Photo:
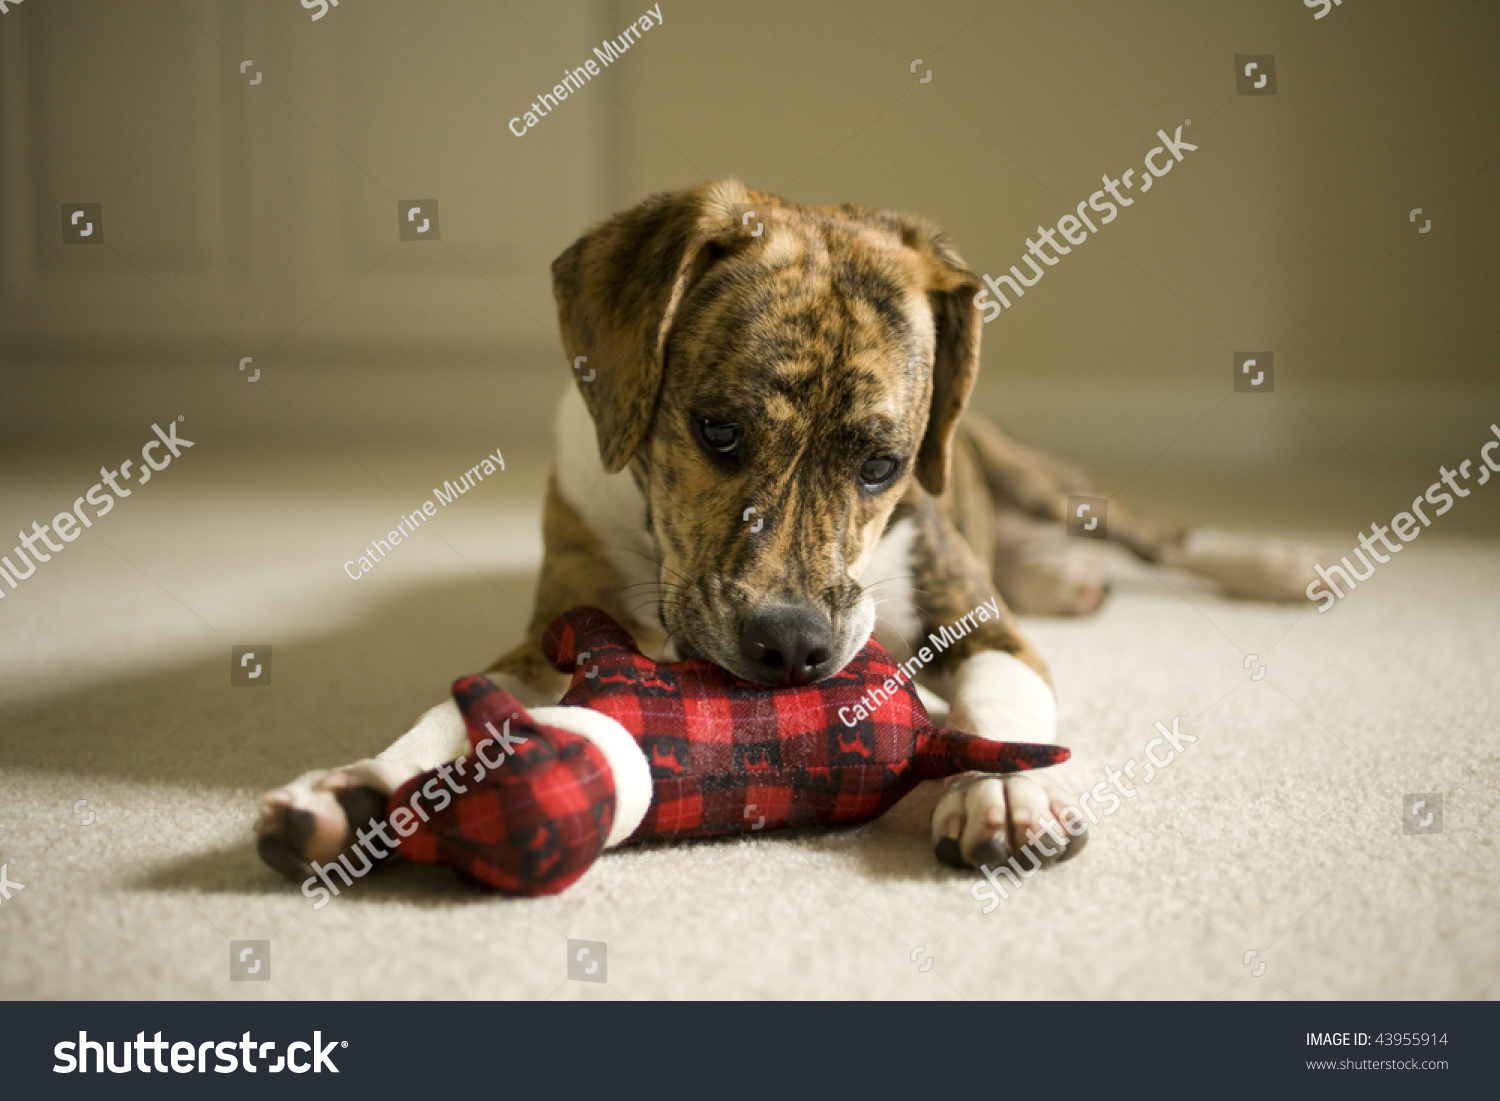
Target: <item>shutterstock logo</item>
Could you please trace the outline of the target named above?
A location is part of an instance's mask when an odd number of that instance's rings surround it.
[[[1266,393],[1274,391],[1273,353],[1269,351],[1262,352],[1235,352],[1233,358],[1233,388],[1236,392],[1257,393]]]
[[[64,244],[102,244],[103,233],[102,222],[102,203],[77,203],[62,205],[62,230]]]
[[[1107,538],[1107,499],[1085,496],[1076,496],[1070,495],[1068,499],[1068,510],[1065,527],[1068,535],[1102,540]]]
[[[1016,264],[1009,267],[1009,274],[983,275],[986,288],[975,295],[973,300],[985,323],[995,320],[1004,310],[1013,308],[1010,295],[1020,298],[1065,256],[1087,243],[1091,234],[1098,234],[1103,226],[1115,220],[1123,209],[1132,205],[1191,151],[1199,147],[1184,140],[1183,129],[1192,123],[1189,118],[1169,136],[1163,128],[1156,135],[1161,144],[1145,153],[1141,169],[1128,168],[1116,179],[1106,173],[1101,176],[1102,187],[1077,203],[1074,211],[1063,215],[1053,227],[1038,225],[1035,240],[1026,237],[1027,252],[1021,259],[1030,271],[1029,277]],[[1097,225],[1092,215],[1098,215]]]
[[[194,447],[194,442],[176,435],[178,425],[184,418],[180,416],[164,430],[158,423],[151,426],[155,436],[141,448],[139,465],[132,459],[123,460],[116,469],[100,467],[100,481],[75,499],[70,509],[59,511],[48,524],[34,521],[29,532],[23,530],[17,534],[20,541],[11,553],[0,557],[0,579],[14,591],[22,581],[33,576],[40,565],[50,561],[113,509],[117,502],[131,496],[135,490],[122,483],[134,480],[137,488],[146,485],[154,475],[167,469],[175,458],[181,457],[182,451]],[[0,586],[0,601],[5,598],[5,590]]]
[[[1235,55],[1237,93],[1241,95],[1275,95],[1277,90],[1274,55]]]
[[[269,686],[271,679],[272,646],[268,644],[243,644],[232,647],[231,658],[231,686]]]
[[[1356,566],[1349,555],[1342,556],[1337,563],[1314,565],[1315,578],[1304,590],[1308,600],[1320,602],[1319,613],[1326,612],[1374,574],[1378,565],[1387,564],[1439,517],[1455,507],[1455,498],[1466,498],[1490,481],[1500,468],[1500,423],[1492,423],[1489,428],[1493,437],[1480,447],[1478,459],[1468,458],[1457,464],[1455,469],[1439,466],[1439,479],[1413,498],[1409,509],[1396,513],[1387,524],[1372,523],[1369,533],[1358,533],[1359,546],[1351,550]],[[1432,506],[1430,517],[1426,506]]]
[[[246,940],[244,941],[231,941],[231,957],[230,961],[231,981],[270,981],[270,940]]]
[[[440,239],[438,220],[438,203],[434,198],[423,200],[403,200],[398,203],[398,224],[400,241],[436,240]]]
[[[76,1040],[64,1040],[54,1045],[54,1074],[96,1073],[128,1074],[137,1069],[143,1074],[172,1072],[178,1074],[204,1073],[229,1074],[239,1071],[277,1073],[341,1073],[331,1055],[336,1048],[348,1049],[348,1040],[322,1042],[322,1031],[314,1030],[311,1041],[297,1040],[285,1045],[284,1054],[276,1054],[277,1040],[258,1041],[246,1030],[238,1040],[192,1042],[163,1040],[160,1030],[148,1041],[143,1030],[136,1033],[135,1038],[119,1041],[120,1059],[116,1061],[116,1041],[91,1040],[86,1030],[78,1032]]]

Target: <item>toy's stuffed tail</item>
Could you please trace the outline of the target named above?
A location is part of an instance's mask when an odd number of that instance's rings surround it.
[[[1068,760],[1071,754],[1068,748],[1050,744],[1009,742],[990,740],[947,728],[934,727],[917,735],[914,761],[917,774],[923,779],[939,779],[969,771],[1005,773],[1050,767]]]

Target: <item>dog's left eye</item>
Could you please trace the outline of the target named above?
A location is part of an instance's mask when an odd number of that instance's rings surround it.
[[[859,472],[860,480],[867,490],[879,490],[891,481],[899,467],[898,460],[883,457],[870,459],[863,463]]]
[[[706,446],[722,455],[733,456],[738,448],[741,436],[740,425],[729,422],[717,422],[704,419],[698,422],[699,434]]]

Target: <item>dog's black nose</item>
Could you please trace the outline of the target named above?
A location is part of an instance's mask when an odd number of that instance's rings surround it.
[[[740,653],[754,668],[759,679],[778,685],[806,685],[831,672],[834,641],[831,623],[826,615],[810,606],[767,604],[757,609],[745,620],[740,637]]]

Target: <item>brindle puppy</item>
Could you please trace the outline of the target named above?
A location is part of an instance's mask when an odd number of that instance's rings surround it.
[[[628,625],[655,657],[702,656],[747,679],[774,685],[815,681],[841,669],[873,632],[899,660],[931,653],[919,679],[952,705],[946,722],[984,737],[1054,741],[1055,704],[1045,664],[1020,633],[1009,610],[1067,615],[1097,608],[1106,584],[1101,564],[1041,532],[1064,520],[1068,495],[1092,492],[1083,475],[1017,445],[964,409],[979,368],[981,284],[938,230],[920,219],[850,206],[806,209],[729,180],[656,196],[588,232],[552,264],[564,348],[577,371],[558,413],[555,463],[544,514],[545,553],[528,636],[491,669],[529,706],[556,702],[567,683],[541,656],[541,633],[557,615],[579,604],[597,605]],[[435,708],[377,760],[304,778],[264,799],[261,844],[267,859],[300,878],[309,859],[330,860],[351,841],[343,803],[376,795],[466,749],[462,722],[452,701]],[[1075,855],[1084,843],[1052,820],[1071,799],[1048,773],[971,778],[953,782],[933,813],[933,843],[940,858],[954,864],[994,863],[1039,836],[1048,864]],[[1314,555],[1288,545],[1223,537],[1143,520],[1111,507],[1107,536],[1144,559],[1180,565],[1224,582],[1239,595],[1275,599],[1300,597]],[[964,635],[936,652],[928,638],[956,625]],[[612,756],[618,776],[640,775],[639,765]],[[635,828],[622,812],[612,844]]]

